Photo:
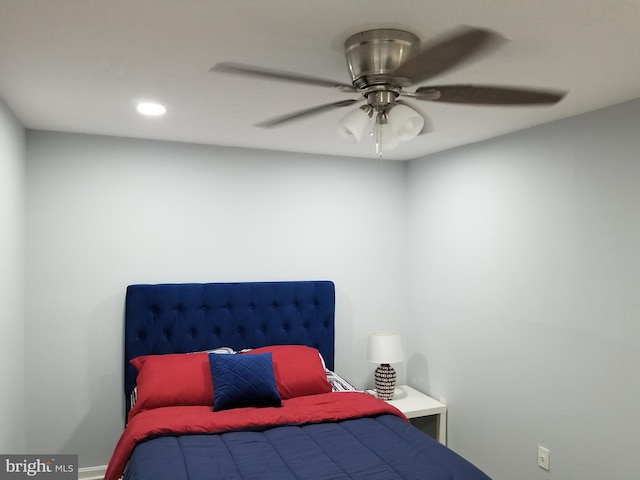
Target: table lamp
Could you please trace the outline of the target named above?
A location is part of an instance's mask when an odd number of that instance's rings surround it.
[[[368,339],[368,349],[367,358],[369,362],[380,364],[375,371],[375,389],[377,397],[383,400],[390,400],[393,398],[396,381],[396,373],[390,364],[403,361],[402,347],[399,332],[389,331],[376,331],[370,333]]]

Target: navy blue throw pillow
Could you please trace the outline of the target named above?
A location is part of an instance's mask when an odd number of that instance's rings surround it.
[[[213,383],[214,397],[213,411],[244,407],[265,407],[269,406],[280,407],[282,403],[276,384],[271,353],[248,355],[222,355],[211,353],[209,359]]]

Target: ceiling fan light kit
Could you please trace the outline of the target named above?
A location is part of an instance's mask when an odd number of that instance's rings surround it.
[[[425,116],[409,106],[404,98],[412,100],[479,105],[551,105],[560,101],[565,95],[564,91],[503,86],[486,86],[470,84],[435,86],[420,86],[414,91],[405,91],[406,88],[447,72],[491,51],[506,41],[502,36],[489,30],[472,27],[459,27],[421,47],[419,37],[409,32],[393,29],[378,29],[361,32],[351,36],[345,41],[345,55],[352,85],[327,79],[229,62],[218,63],[210,70],[215,71],[333,88],[343,93],[359,94],[359,98],[340,101],[308,108],[259,123],[260,127],[271,128],[337,108],[345,107],[361,102],[365,104],[347,113],[338,123],[338,133],[352,143],[360,142],[367,132],[371,133],[375,142],[377,155],[397,147],[401,142],[409,141],[425,131]]]
[[[370,105],[365,105],[347,113],[338,123],[338,131],[341,136],[352,143],[360,142],[365,135],[369,131],[374,138],[377,146],[376,152],[380,154],[382,150],[387,151],[397,147],[402,142],[408,141],[414,138],[423,130],[424,120],[422,116],[408,106],[400,104],[391,104],[377,113],[376,118],[372,121],[374,110]]]

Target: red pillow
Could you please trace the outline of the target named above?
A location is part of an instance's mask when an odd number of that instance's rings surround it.
[[[134,358],[129,362],[138,370],[137,385],[137,399],[133,408],[129,413],[129,418],[141,411],[167,406],[190,405],[197,405],[208,406],[213,405],[213,386],[208,356],[206,352],[199,353],[151,355]]]
[[[272,356],[277,387],[282,400],[297,397],[331,392],[332,388],[329,382],[318,350],[314,348],[300,345],[281,345],[256,348],[246,353],[249,354],[271,352]]]

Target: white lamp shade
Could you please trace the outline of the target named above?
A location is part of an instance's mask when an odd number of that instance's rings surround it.
[[[370,121],[370,116],[360,108],[351,111],[344,116],[338,123],[338,133],[344,138],[353,143],[359,142],[366,131]]]
[[[400,143],[395,129],[391,123],[387,123],[385,124],[377,124],[377,140],[379,148],[382,152],[388,151],[394,149],[398,147]]]
[[[391,124],[395,131],[398,140],[403,142],[413,139],[421,132],[424,125],[424,118],[410,107],[400,104],[393,107],[388,114],[389,124]]]
[[[400,333],[393,331],[376,331],[370,333],[368,339],[368,347],[367,360],[372,363],[381,364],[387,364],[401,362],[403,359],[403,354]]]

